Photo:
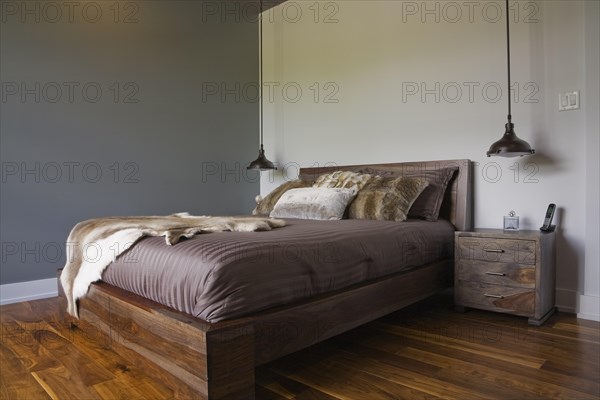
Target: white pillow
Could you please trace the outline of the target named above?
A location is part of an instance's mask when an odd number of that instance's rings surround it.
[[[291,218],[321,220],[338,220],[342,219],[346,208],[356,195],[356,190],[352,189],[326,188],[313,188],[299,188],[289,190],[282,195],[275,205],[269,217],[280,218]]]

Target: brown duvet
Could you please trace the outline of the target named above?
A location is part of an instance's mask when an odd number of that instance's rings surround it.
[[[272,307],[284,304],[419,266],[453,255],[454,226],[447,221],[430,222],[417,220],[401,222],[361,220],[320,221],[287,219],[287,227],[265,232],[218,232],[207,235],[198,235],[169,247],[161,237],[150,237],[142,239],[130,250],[122,255],[105,270],[102,281],[211,322],[235,318]]]

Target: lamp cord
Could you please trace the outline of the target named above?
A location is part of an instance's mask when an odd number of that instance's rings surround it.
[[[511,73],[510,50],[510,41],[509,22],[510,18],[509,13],[509,0],[506,0],[506,26],[507,48],[507,54],[508,88],[507,96],[508,98],[508,122],[510,123],[512,118],[511,105],[511,92],[510,94],[511,86]]]
[[[260,142],[261,150],[263,147],[263,123],[264,119],[263,112],[263,28],[262,24],[263,12],[263,0],[260,0],[259,26],[259,55],[260,59],[259,66],[260,70],[259,73],[260,79],[259,83],[260,107]]]

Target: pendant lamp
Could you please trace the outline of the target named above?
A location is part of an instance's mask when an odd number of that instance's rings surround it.
[[[260,146],[258,158],[250,163],[246,169],[269,170],[275,170],[277,169],[271,161],[266,158],[263,145],[263,123],[264,119],[263,106],[263,28],[262,24],[263,12],[263,0],[260,1],[259,26],[259,36],[260,78],[260,86],[259,90],[260,102]]]
[[[521,156],[534,154],[535,152],[527,142],[517,137],[512,121],[511,108],[511,97],[510,92],[511,84],[510,61],[510,45],[509,12],[509,0],[506,0],[506,25],[507,47],[508,82],[508,122],[505,126],[505,132],[502,138],[491,145],[490,149],[486,152],[488,157],[492,156],[511,157]]]

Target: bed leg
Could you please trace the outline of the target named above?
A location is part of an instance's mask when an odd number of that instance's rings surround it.
[[[208,331],[206,335],[207,344],[208,386],[209,399],[230,400],[250,400],[255,399],[255,384],[254,369],[255,365],[254,352],[254,327],[250,325],[233,327],[227,330]]]

